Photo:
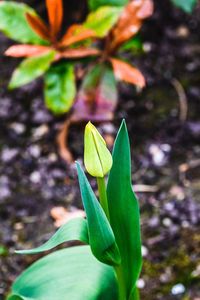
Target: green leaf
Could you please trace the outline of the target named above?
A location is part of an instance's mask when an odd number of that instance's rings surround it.
[[[94,94],[97,88],[97,86],[100,80],[101,76],[103,72],[104,66],[99,64],[96,64],[95,66],[89,69],[89,70],[84,77],[81,86],[80,90],[86,91],[86,93],[91,94],[91,93]]]
[[[47,251],[65,242],[76,240],[80,241],[84,243],[88,244],[89,240],[88,235],[87,221],[84,219],[80,218],[76,218],[71,220],[67,223],[60,227],[56,233],[45,243],[41,246],[33,249],[25,250],[20,250],[16,251],[16,253],[21,254],[34,254],[42,252]]]
[[[179,7],[180,8],[187,13],[192,13],[192,12],[198,1],[199,0],[171,0],[175,6]]]
[[[103,6],[105,7],[101,7],[95,11],[90,13],[87,18],[86,22],[84,24],[85,27],[91,29],[95,31],[98,37],[103,37],[107,35],[107,34],[115,24],[117,21],[123,9],[122,7]]]
[[[115,238],[111,228],[108,220],[91,187],[80,165],[76,162],[81,195],[82,199],[87,218],[88,226],[89,242],[92,251],[95,257],[100,261],[104,263],[112,265],[116,265],[120,263],[120,257],[117,245],[115,241]]]
[[[0,31],[2,31],[5,35],[14,40],[20,42],[24,43],[37,44],[47,44],[47,41],[44,40],[39,37],[32,29],[29,25],[26,19],[26,13],[33,14],[31,15],[36,15],[35,11],[31,8],[28,5],[11,1],[1,1],[0,4]]]
[[[93,10],[95,10],[101,6],[123,6],[127,4],[128,2],[128,0],[88,0],[90,9]]]
[[[136,35],[138,36],[132,38],[124,43],[123,44],[120,48],[120,51],[129,51],[133,54],[141,54],[143,51],[143,46],[142,41],[139,35]]]
[[[78,246],[57,251],[39,260],[28,268],[28,269],[19,276],[12,286],[12,296],[20,297],[24,300],[70,300],[68,299],[77,300],[112,300],[118,298],[116,281],[113,268],[97,261],[91,252],[89,246]],[[17,298],[12,298],[8,300],[20,300]]]
[[[138,201],[132,189],[131,180],[131,165],[130,148],[128,134],[125,122],[123,121],[118,133],[114,146],[113,153],[113,166],[110,172],[109,176],[107,189],[108,203],[110,218],[110,223],[114,233],[121,257],[121,264],[116,270],[126,294],[126,298],[129,299],[134,291],[135,285],[140,273],[142,263],[141,248],[140,225],[140,217]]]
[[[9,88],[12,89],[16,88],[29,83],[38,77],[42,75],[47,71],[54,59],[55,55],[55,51],[52,50],[42,55],[38,56],[31,57],[24,60],[22,62],[19,66],[13,73],[11,80],[9,84]]]
[[[74,69],[73,65],[67,62],[63,62],[58,64],[51,67],[45,75],[45,101],[46,105],[50,110],[56,114],[61,114],[67,112],[71,107],[74,101],[76,93],[75,77],[74,73]]]
[[[29,298],[24,298],[23,296],[23,298],[17,295],[12,295],[8,297],[7,300],[32,300]]]

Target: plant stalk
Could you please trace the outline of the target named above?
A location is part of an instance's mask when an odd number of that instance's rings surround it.
[[[102,178],[98,177],[97,178],[97,182],[99,195],[100,203],[108,219],[109,221],[110,219],[108,205],[106,189],[105,177]]]
[[[118,283],[118,290],[119,294],[118,296],[118,300],[128,300],[126,296],[126,288],[124,282],[122,271],[121,267],[120,266],[116,266],[115,269],[116,274]]]

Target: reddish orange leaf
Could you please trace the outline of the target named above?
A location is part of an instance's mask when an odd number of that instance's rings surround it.
[[[32,28],[41,38],[49,41],[50,36],[49,35],[49,30],[45,23],[37,16],[27,13],[26,16],[27,20],[29,24]]]
[[[102,51],[92,48],[79,48],[75,49],[69,49],[62,52],[57,53],[56,58],[57,60],[61,58],[80,58],[88,56],[96,56],[100,54],[101,52]]]
[[[96,37],[96,33],[93,30],[85,28],[81,25],[73,25],[67,30],[66,34],[63,37],[61,41],[61,46],[65,47],[70,46],[70,45],[84,40],[89,38],[93,38]]]
[[[153,14],[154,8],[153,2],[150,0],[145,0],[143,3],[143,4],[139,10],[138,9],[137,17],[141,19],[145,19],[149,17]]]
[[[122,80],[129,83],[139,86],[141,88],[143,88],[145,85],[145,79],[141,72],[136,68],[135,68],[124,62],[120,60],[112,58],[110,58],[110,61],[112,64],[115,76],[118,80]]]
[[[48,12],[48,16],[51,30],[51,37],[53,38],[57,37],[56,36],[60,30],[62,22],[63,16],[63,9],[62,0],[46,0],[46,4]]]
[[[46,53],[47,52],[52,48],[44,46],[37,45],[39,46],[33,45],[15,45],[10,47],[5,51],[5,55],[7,56],[18,57],[30,57]]]
[[[110,46],[111,49],[115,49],[120,46],[123,42],[129,39],[137,33],[140,29],[141,28],[143,19],[144,19],[152,15],[153,11],[153,4],[152,0],[132,0],[125,8],[117,24],[113,30],[112,31],[113,42]]]
[[[67,30],[62,39],[62,40],[66,38],[67,39],[72,36],[76,34],[76,33],[80,28],[81,27],[83,26],[79,24],[74,24],[70,26]]]

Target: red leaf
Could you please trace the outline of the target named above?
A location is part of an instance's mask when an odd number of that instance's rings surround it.
[[[110,58],[110,61],[112,64],[114,72],[116,78],[140,87],[141,88],[143,88],[145,85],[145,79],[141,72],[138,69],[133,67],[126,63],[120,60],[112,58]]]
[[[67,59],[74,58],[80,58],[90,56],[96,56],[100,54],[101,52],[100,50],[92,48],[79,48],[75,49],[69,49],[62,52],[60,52],[56,55],[56,59],[67,58]]]
[[[45,23],[37,16],[27,13],[26,16],[27,20],[29,24],[32,28],[41,38],[47,40],[48,42],[50,37],[49,34],[49,30]]]
[[[26,45],[15,45],[8,48],[5,53],[6,56],[19,57],[28,57],[35,56],[46,53],[47,52],[52,48],[44,46]]]
[[[124,42],[129,39],[137,33],[140,29],[142,25],[143,19],[144,19],[152,15],[153,11],[153,4],[152,0],[132,0],[125,8],[117,24],[113,30],[112,31],[112,38],[113,40],[111,46],[110,44],[110,49],[115,49],[121,45]]]
[[[54,39],[60,30],[63,18],[63,9],[62,0],[46,0],[46,4],[48,12],[48,16],[51,30],[51,37]]]
[[[89,38],[93,38],[97,35],[96,34],[93,30],[85,28],[81,25],[72,25],[67,31],[65,35],[63,37],[61,41],[61,46],[62,46],[66,47],[71,45],[72,44],[85,40]]]

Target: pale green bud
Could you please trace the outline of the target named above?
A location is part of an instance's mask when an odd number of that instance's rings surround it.
[[[108,149],[107,149],[105,140],[103,138],[92,123],[90,122],[89,121],[85,128],[84,143],[84,161],[85,167],[89,174],[95,177],[104,177],[110,170],[112,166],[112,158],[111,154]]]

